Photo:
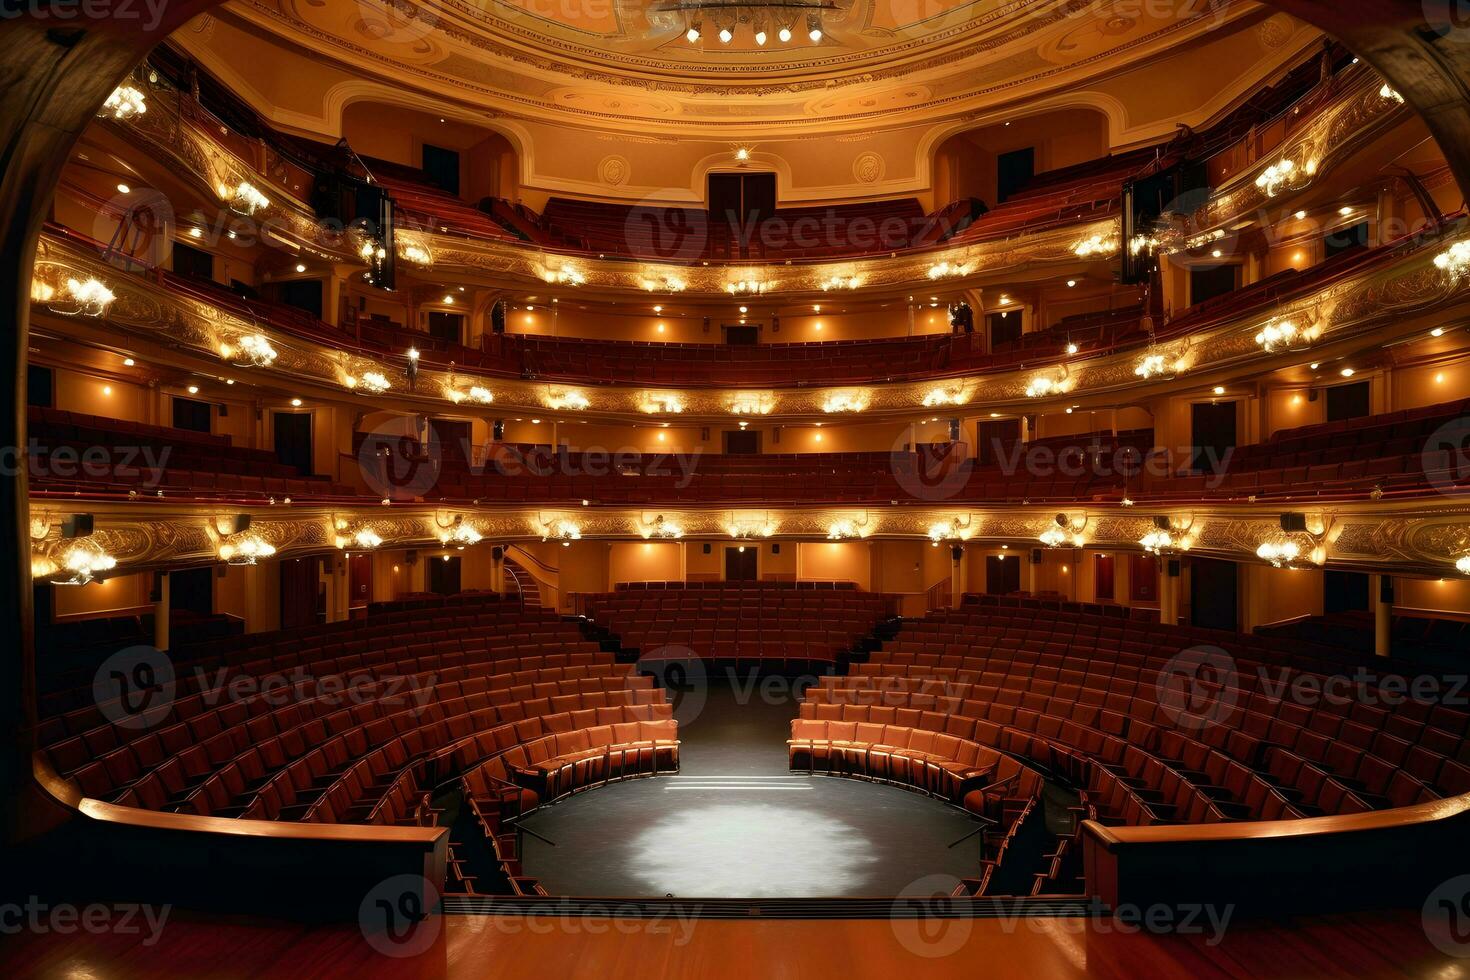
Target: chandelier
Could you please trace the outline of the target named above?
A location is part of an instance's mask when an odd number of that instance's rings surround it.
[[[560,519],[543,523],[542,541],[558,540],[565,547],[570,547],[571,542],[582,538],[581,530],[576,523],[566,519]]]
[[[145,94],[137,88],[130,85],[124,85],[115,89],[106,100],[99,115],[108,115],[117,120],[124,121],[145,114],[147,110]]]
[[[48,310],[61,315],[74,316],[101,317],[105,315],[115,299],[114,293],[104,284],[96,278],[81,280],[69,277],[59,291],[47,287],[39,295],[48,302]]]
[[[1470,576],[1470,554],[1466,554],[1458,558],[1455,565],[1457,571],[1462,574]]]
[[[828,540],[837,541],[861,538],[866,527],[866,521],[860,524],[854,520],[845,518],[833,521],[829,526]]]
[[[694,46],[711,33],[722,45],[732,44],[738,32],[748,31],[756,46],[764,47],[773,35],[780,44],[788,44],[801,32],[813,44],[820,43],[824,36],[823,13],[837,8],[835,4],[821,0],[769,0],[765,2],[730,2],[726,0],[678,0],[659,9],[680,14],[684,17],[686,42]]]

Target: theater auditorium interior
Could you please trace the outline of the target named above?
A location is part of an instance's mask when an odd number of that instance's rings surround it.
[[[15,977],[1329,977],[1470,977],[1470,33],[1453,0],[32,0],[0,17],[0,284],[13,333],[0,352],[14,411],[0,414],[0,971]]]

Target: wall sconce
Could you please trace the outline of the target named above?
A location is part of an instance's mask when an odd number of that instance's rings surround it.
[[[59,290],[48,286],[38,294],[33,290],[33,296],[38,295],[47,303],[47,309],[59,315],[74,316],[100,317],[106,314],[115,300],[115,295],[104,283],[94,277],[83,280],[68,278]]]
[[[577,287],[585,284],[586,280],[584,275],[574,267],[565,265],[558,269],[545,271],[543,278],[548,284],[557,285],[563,285]]]
[[[555,410],[580,411],[585,410],[590,406],[590,402],[584,395],[577,391],[569,390],[550,394],[546,398],[544,404],[549,408]]]
[[[683,412],[685,407],[683,401],[676,395],[669,393],[656,394],[652,393],[646,393],[640,405],[640,410],[648,414],[679,414]]]
[[[1039,537],[1040,542],[1049,549],[1059,549],[1064,547],[1083,548],[1086,543],[1083,532],[1088,522],[1087,516],[1083,515],[1079,518],[1073,518],[1064,513],[1058,513],[1055,518],[1055,526],[1046,529]]]
[[[268,208],[271,202],[254,185],[247,181],[241,181],[234,189],[229,198],[231,210],[246,216],[252,216],[258,211]]]
[[[970,515],[966,515],[964,519],[957,517],[952,518],[948,521],[937,522],[931,525],[928,531],[928,536],[932,544],[937,547],[943,541],[960,541],[967,540],[972,532],[972,519]]]
[[[441,519],[441,515],[437,514],[434,519],[439,530],[438,538],[444,546],[462,550],[481,541],[483,536],[459,514],[455,515],[448,521]]]
[[[824,400],[822,407],[823,412],[831,414],[844,413],[856,413],[865,410],[868,405],[868,397],[865,392],[857,391],[845,391],[830,393]]]
[[[1461,241],[1455,243],[1435,258],[1434,263],[1436,267],[1453,277],[1463,276],[1470,268],[1470,242]]]
[[[557,540],[565,547],[570,547],[571,541],[580,540],[582,536],[579,526],[572,521],[563,518],[549,521],[542,520],[542,542]]]
[[[667,519],[661,514],[656,516],[652,522],[645,522],[640,519],[640,533],[646,539],[656,538],[663,539],[679,539],[683,537],[684,533],[682,526],[676,522]]]
[[[102,106],[99,116],[110,116],[117,121],[126,121],[145,114],[147,110],[145,95],[142,91],[132,85],[124,85],[114,89]]]
[[[1094,234],[1075,245],[1073,251],[1078,258],[1099,258],[1111,256],[1119,251],[1119,237],[1115,234]]]

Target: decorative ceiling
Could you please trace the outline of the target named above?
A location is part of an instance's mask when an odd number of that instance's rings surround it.
[[[594,119],[653,124],[744,121],[777,125],[847,118],[889,118],[1007,101],[1116,72],[1156,57],[1175,55],[1189,43],[1275,22],[1274,34],[1288,37],[1294,30],[1249,0],[1214,0],[1153,4],[1120,0],[780,0],[782,5],[741,9],[739,15],[710,7],[719,0],[231,0],[217,18],[294,45],[359,76],[406,83],[419,90],[514,114],[535,109]],[[805,8],[787,4],[822,2],[820,40],[808,38]],[[781,44],[776,31],[786,16],[793,18],[791,41]],[[693,22],[702,21],[702,35],[692,44],[687,35]],[[720,25],[733,24],[730,43],[719,41]],[[758,26],[769,32],[764,46],[754,40]],[[208,44],[207,31],[195,26],[194,39]],[[705,8],[695,15],[679,5],[692,2]]]

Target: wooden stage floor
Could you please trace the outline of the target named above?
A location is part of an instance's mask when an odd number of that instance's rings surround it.
[[[927,924],[878,920],[654,922],[630,919],[554,919],[467,915],[433,916],[406,945],[423,947],[413,956],[385,955],[353,925],[315,927],[178,913],[170,917],[151,945],[146,935],[24,933],[0,936],[0,972],[9,977],[105,980],[140,978],[352,977],[435,978],[525,977],[666,978],[883,978],[889,980],[940,978],[1195,978],[1409,977],[1448,980],[1470,977],[1470,962],[1437,951],[1424,935],[1417,912],[1343,915],[1278,922],[1231,923],[1217,945],[1210,930],[1194,935],[1156,935],[1121,930],[1107,919],[947,920]]]

